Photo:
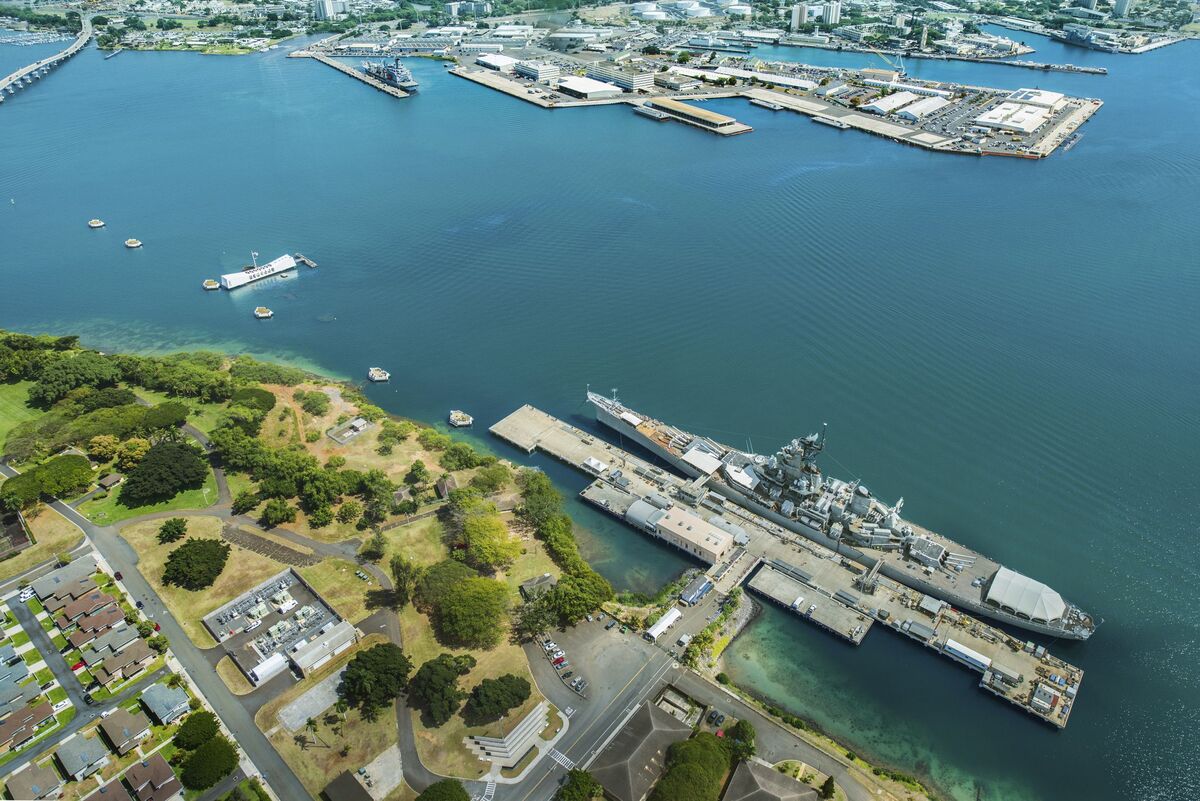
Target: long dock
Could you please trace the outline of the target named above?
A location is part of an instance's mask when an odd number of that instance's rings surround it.
[[[93,30],[90,18],[83,18],[81,31],[77,38],[65,49],[53,55],[19,69],[0,80],[0,93],[14,94],[19,88],[30,84],[30,78],[37,79],[48,73],[52,69],[77,54],[86,44],[92,35]]]
[[[1084,671],[1057,658],[1045,650],[873,571],[767,520],[704,488],[704,479],[687,480],[527,404],[489,428],[493,434],[528,453],[543,452],[595,478],[580,497],[621,520],[634,500],[658,495],[724,529],[742,532],[744,543],[723,556],[707,573],[719,592],[725,593],[744,583],[749,590],[856,646],[879,625],[981,674],[978,686],[1059,729],[1066,727]]]
[[[288,58],[310,58],[325,64],[378,90],[397,98],[405,98],[411,96],[407,92],[386,83],[363,72],[320,53],[308,50],[298,50],[289,54]]]

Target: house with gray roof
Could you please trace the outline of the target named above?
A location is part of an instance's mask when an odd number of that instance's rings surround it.
[[[136,629],[132,626],[124,625],[113,629],[96,638],[82,654],[83,661],[90,668],[119,653],[133,644],[139,637]]]
[[[771,766],[754,761],[749,761],[738,764],[721,801],[817,801],[819,795],[816,789],[776,770]]]
[[[96,570],[95,557],[88,555],[74,560],[68,564],[55,570],[40,578],[33,581],[30,585],[37,597],[44,602],[47,598],[56,597],[61,592],[65,592],[79,583],[83,580],[87,580]]]
[[[162,725],[167,725],[187,713],[190,707],[190,699],[185,689],[168,686],[162,683],[155,683],[142,693],[140,700],[153,719]]]
[[[109,763],[108,750],[97,736],[85,739],[81,734],[64,741],[56,751],[56,756],[65,773],[76,781],[83,779],[99,771]]]
[[[671,744],[689,738],[693,729],[647,700],[634,712],[625,725],[591,765],[590,772],[604,789],[607,796],[616,801],[643,801],[664,771],[667,749]]]
[[[138,746],[144,739],[150,735],[150,721],[143,712],[131,713],[123,708],[118,708],[100,722],[100,728],[104,735],[118,755],[122,756],[128,753]]]

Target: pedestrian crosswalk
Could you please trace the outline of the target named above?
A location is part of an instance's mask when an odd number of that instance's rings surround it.
[[[574,769],[575,763],[566,756],[555,749],[551,749],[549,755],[553,760],[568,770]]]
[[[494,780],[489,779],[486,784],[484,792],[480,795],[475,795],[471,801],[492,801],[495,793],[496,783]]]

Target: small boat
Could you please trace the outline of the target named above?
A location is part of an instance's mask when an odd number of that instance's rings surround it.
[[[219,282],[213,279],[205,279],[202,283],[203,288],[210,291],[213,290],[218,290],[220,286]]]
[[[473,417],[470,415],[460,410],[451,410],[449,417],[449,424],[454,427],[469,427],[473,425]]]
[[[390,378],[390,373],[382,368],[378,367],[371,367],[368,371],[367,376],[370,381],[375,382],[387,382]]]
[[[135,238],[131,238],[124,241],[125,247],[130,249],[134,249],[141,248],[143,244],[141,241]]]
[[[267,319],[273,317],[273,311],[265,306],[257,306],[254,311],[254,316],[259,319]]]
[[[783,109],[782,105],[769,101],[755,98],[750,100],[750,104],[774,111],[779,111]]]
[[[94,218],[90,220],[89,219],[88,224],[89,228],[96,229],[102,228],[106,225],[101,219]]]

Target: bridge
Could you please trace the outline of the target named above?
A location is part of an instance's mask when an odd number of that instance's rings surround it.
[[[90,18],[83,18],[81,31],[77,38],[65,49],[53,55],[19,69],[0,80],[0,103],[4,97],[4,93],[13,94],[19,89],[46,74],[57,65],[67,60],[82,50],[94,33]]]

